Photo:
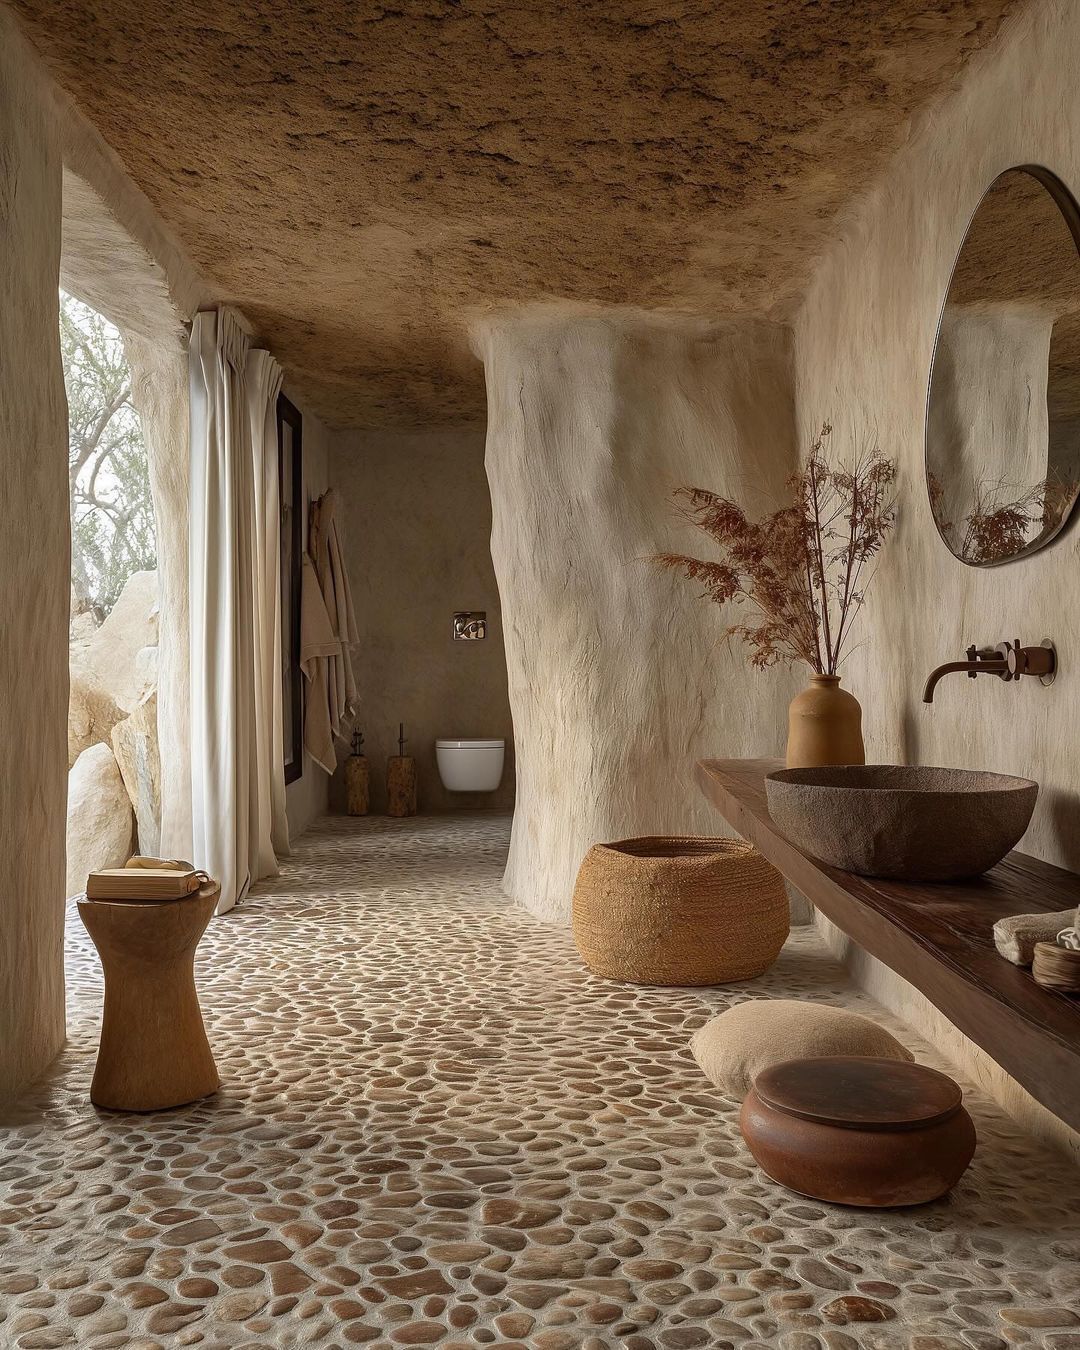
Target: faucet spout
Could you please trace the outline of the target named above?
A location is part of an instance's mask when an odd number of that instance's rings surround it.
[[[992,658],[979,657],[967,660],[948,662],[939,666],[930,673],[923,690],[922,701],[929,704],[933,702],[934,692],[939,681],[947,674],[955,672],[965,672],[972,678],[981,673],[993,673],[1007,678],[1009,669],[1007,660]]]

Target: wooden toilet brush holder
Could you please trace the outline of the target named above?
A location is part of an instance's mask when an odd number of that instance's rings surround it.
[[[417,813],[417,775],[415,758],[404,754],[405,740],[403,732],[403,724],[399,724],[399,755],[387,758],[387,816],[399,818],[413,816]]]
[[[354,733],[352,743],[352,752],[345,762],[346,808],[348,816],[363,816],[367,814],[370,806],[370,779],[369,762],[362,750],[364,739],[362,732],[357,729]]]

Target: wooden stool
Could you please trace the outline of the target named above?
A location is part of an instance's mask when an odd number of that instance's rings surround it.
[[[785,1061],[761,1072],[743,1104],[740,1121],[743,1136],[758,1164],[771,1179],[803,1195],[838,1204],[873,1207],[915,1205],[939,1198],[959,1180],[973,1156],[977,1137],[957,1084],[945,1075],[916,1063],[865,1057],[830,1057]]]
[[[94,1104],[113,1111],[155,1111],[182,1105],[215,1092],[221,1083],[203,1025],[193,974],[195,949],[215,909],[220,889],[217,883],[206,885],[188,898],[164,901],[91,901],[84,897],[78,901],[80,916],[101,957],[105,982],[104,1010],[99,1051],[90,1094]]]

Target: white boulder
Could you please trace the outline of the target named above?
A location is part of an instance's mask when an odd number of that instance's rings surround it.
[[[130,800],[112,750],[105,744],[94,744],[82,752],[69,773],[67,827],[67,894],[74,895],[84,890],[87,876],[92,870],[122,866],[131,855],[133,838],[133,815]]]
[[[132,573],[112,610],[103,623],[84,641],[73,643],[70,654],[72,676],[81,678],[89,685],[106,693],[126,714],[133,711],[146,691],[150,657],[139,658],[144,648],[156,647],[158,640],[158,590],[156,569]]]
[[[158,681],[158,666],[159,648],[155,645],[142,647],[136,654],[135,661],[136,686],[139,690],[138,703],[141,703],[148,693],[157,689]]]
[[[68,765],[69,771],[83,751],[92,745],[100,743],[109,744],[113,727],[125,717],[125,712],[106,691],[88,679],[86,675],[73,671],[71,675],[68,718]]]
[[[70,643],[86,643],[96,632],[99,626],[96,616],[92,611],[86,611],[79,613],[73,613],[70,622]]]
[[[112,728],[111,739],[113,752],[136,817],[139,853],[153,857],[159,853],[161,808],[160,789],[160,764],[158,742],[156,691],[151,690],[128,717],[120,721]]]

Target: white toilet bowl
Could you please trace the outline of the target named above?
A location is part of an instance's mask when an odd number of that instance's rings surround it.
[[[501,739],[472,740],[454,739],[438,739],[436,743],[436,759],[441,780],[446,790],[461,792],[481,792],[492,791],[498,787],[502,776],[505,752],[505,741]]]

